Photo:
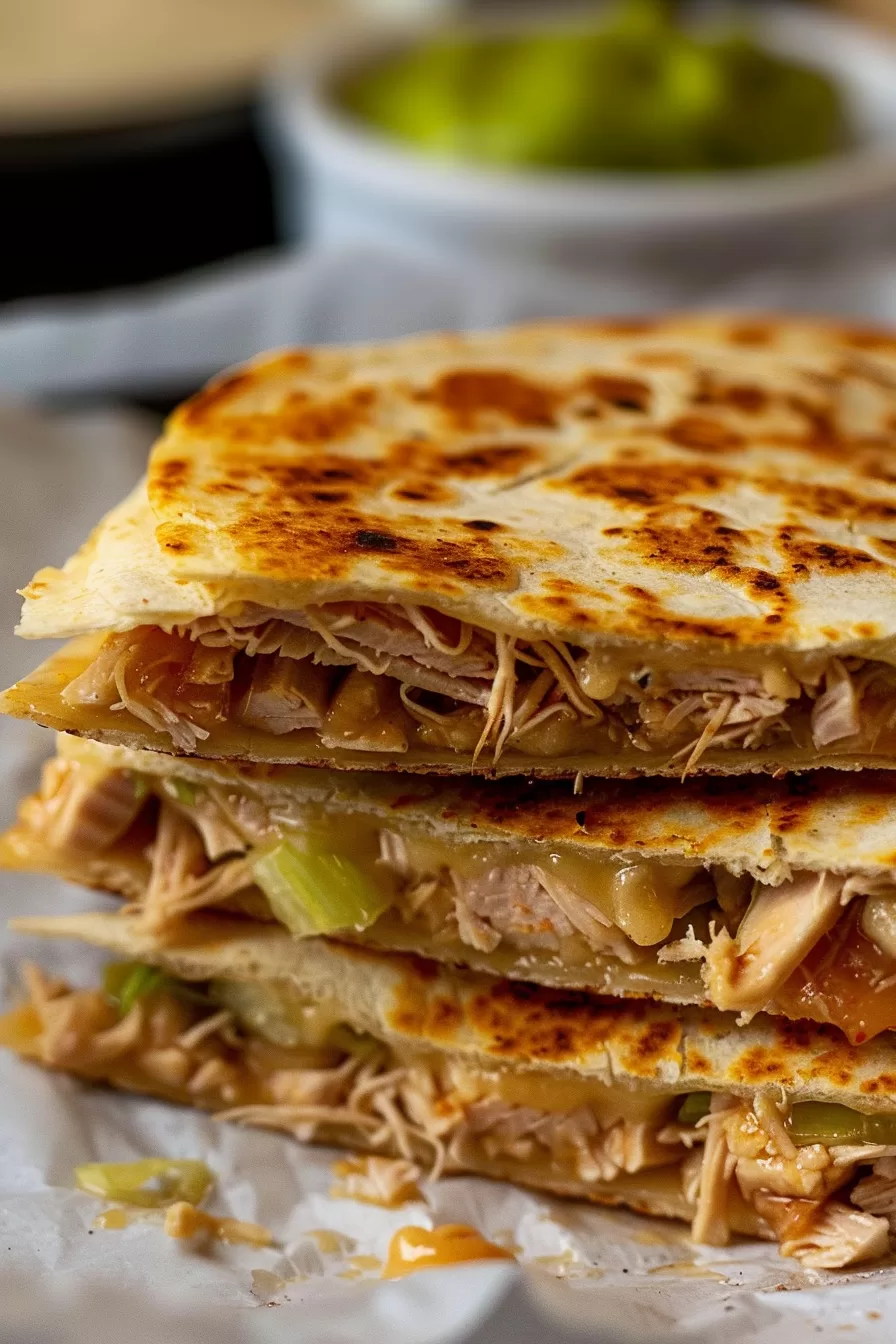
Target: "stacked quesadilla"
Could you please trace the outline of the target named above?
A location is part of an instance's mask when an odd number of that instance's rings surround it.
[[[4,866],[54,874],[120,896],[120,913],[19,919],[23,930],[93,942],[115,954],[102,987],[75,990],[28,967],[25,1000],[0,1022],[3,1042],[52,1067],[366,1152],[444,1172],[469,1170],[691,1222],[695,1239],[721,1245],[735,1232],[770,1238],[811,1266],[840,1267],[885,1255],[896,1210],[896,567],[896,337],[829,324],[677,318],[652,322],[543,325],[478,336],[431,336],[384,346],[276,354],[220,379],[175,413],[151,456],[147,478],[61,570],[43,569],[26,589],[21,634],[70,641],[1,699],[2,709],[58,730],[57,753],[0,846]]]

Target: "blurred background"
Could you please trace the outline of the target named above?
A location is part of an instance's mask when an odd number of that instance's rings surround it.
[[[52,406],[112,401],[162,411],[218,368],[275,343],[385,337],[430,326],[487,325],[517,317],[728,304],[834,311],[896,321],[896,0],[725,0],[691,5],[670,0],[602,0],[570,5],[541,0],[28,0],[2,0],[0,18],[0,397]]]
[[[729,304],[831,309],[896,318],[896,0],[679,4],[669,0],[594,0],[587,4],[426,0],[6,0],[0,8],[0,394],[29,399],[112,396],[160,410],[219,367],[269,344],[393,335],[431,325],[488,323],[543,313],[646,309],[671,304]]]

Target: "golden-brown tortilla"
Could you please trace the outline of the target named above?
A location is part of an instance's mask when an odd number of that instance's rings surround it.
[[[323,811],[333,817],[363,815],[387,827],[404,823],[454,842],[523,842],[548,848],[557,844],[581,855],[635,862],[639,859],[724,865],[731,872],[777,882],[789,869],[887,875],[896,867],[896,776],[887,770],[846,773],[819,771],[791,777],[590,780],[576,793],[569,782],[504,779],[499,781],[439,780],[371,772],[325,771],[298,766],[268,767],[184,758],[102,744],[61,733],[56,743],[59,756],[105,769],[119,769],[202,784],[223,783],[276,809]]]
[[[640,1001],[617,1001],[570,990],[557,990],[444,967],[418,958],[346,947],[320,938],[297,943],[283,931],[220,918],[196,919],[184,941],[160,943],[133,916],[93,914],[17,919],[11,926],[19,932],[88,942],[120,956],[154,964],[185,980],[229,979],[286,982],[307,1001],[332,1008],[334,1018],[398,1047],[447,1052],[478,1066],[532,1069],[542,1074],[586,1078],[605,1085],[621,1083],[643,1091],[673,1094],[696,1090],[718,1090],[749,1097],[759,1089],[785,1089],[796,1100],[836,1101],[863,1111],[892,1110],[893,1079],[896,1075],[896,1043],[892,1032],[853,1048],[835,1028],[760,1015],[741,1028],[732,1014]]]
[[[896,637],[896,490],[890,465],[896,409],[896,336],[882,332],[803,320],[674,317],[652,320],[543,324],[469,336],[436,334],[376,346],[288,351],[261,359],[219,379],[177,411],[151,457],[147,505],[135,495],[126,526],[116,513],[66,571],[43,570],[27,591],[21,632],[31,637],[130,627],[173,612],[197,616],[246,599],[284,608],[351,597],[424,603],[489,628],[529,635],[539,632],[589,648],[604,642],[672,642],[695,649],[732,645],[873,653]]]

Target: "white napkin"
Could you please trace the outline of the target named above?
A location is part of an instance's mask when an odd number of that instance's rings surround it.
[[[356,341],[390,338],[429,328],[488,327],[516,320],[546,316],[645,312],[686,306],[816,312],[896,322],[896,257],[858,257],[849,265],[744,274],[721,285],[684,278],[646,276],[636,285],[630,276],[587,284],[561,271],[531,267],[521,271],[477,264],[437,264],[391,252],[358,247],[326,251],[260,256],[136,291],[104,297],[14,304],[0,314],[0,393],[20,397],[79,393],[192,388],[216,371],[265,349],[294,343]]]

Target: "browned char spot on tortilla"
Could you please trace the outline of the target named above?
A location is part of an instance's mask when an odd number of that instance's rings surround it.
[[[617,409],[645,412],[650,410],[652,398],[651,386],[644,379],[614,374],[595,373],[587,376],[581,381],[580,388],[601,401],[609,404]]]
[[[877,350],[889,354],[896,353],[896,337],[892,330],[868,325],[855,325],[841,324],[836,327],[838,337],[846,344],[862,350]]]
[[[642,849],[649,834],[651,845],[681,847],[679,807],[687,808],[701,818],[700,839],[691,838],[688,852],[693,858],[755,830],[767,807],[784,793],[785,783],[765,777],[716,779],[707,776],[690,778],[682,782],[645,777],[622,782],[596,779],[586,781],[579,796],[557,782],[497,779],[487,789],[459,786],[471,819],[480,827],[499,830],[534,841],[567,841],[609,849],[628,851]]]
[[[845,488],[807,480],[757,475],[751,478],[750,483],[754,488],[772,498],[778,498],[789,508],[821,518],[834,520],[870,522],[896,520],[896,505]]]
[[[557,396],[552,388],[509,370],[471,368],[453,370],[440,375],[431,386],[418,392],[419,400],[431,402],[440,408],[449,424],[456,429],[471,430],[488,426],[494,421],[526,426],[549,427],[554,424]]]
[[[610,1041],[624,1053],[624,1067],[631,1078],[655,1078],[664,1062],[679,1060],[680,1026],[674,1015],[660,1013],[649,1003],[606,1000],[583,992],[550,989],[523,982],[457,973],[457,986],[447,995],[439,982],[428,985],[409,964],[399,983],[388,1015],[390,1025],[407,1034],[434,1038],[445,1044],[464,1031],[474,1031],[481,1049],[497,1058],[562,1063],[603,1051]]]
[[[691,414],[679,417],[666,427],[664,434],[669,441],[681,447],[711,453],[728,453],[742,446],[744,442],[743,435],[722,421],[708,416]]]
[[[622,505],[646,507],[663,503],[672,503],[686,496],[714,492],[724,488],[726,478],[724,473],[714,468],[685,462],[655,462],[639,465],[617,460],[601,464],[593,464],[577,469],[572,475],[552,480],[549,484],[552,489],[565,490],[587,498],[601,497]]]
[[[774,833],[792,835],[808,828],[816,830],[824,826],[829,815],[828,806],[847,807],[846,826],[874,826],[893,814],[896,803],[896,773],[884,770],[865,770],[861,775],[861,789],[846,776],[835,773],[809,772],[800,776],[790,776],[781,782],[781,790],[770,803],[769,821]]]
[[[649,1005],[599,999],[583,992],[552,990],[522,982],[497,980],[471,995],[465,1004],[468,1023],[485,1039],[484,1049],[497,1057],[559,1062],[581,1058],[603,1049],[611,1038],[616,1044],[623,1043],[629,1060],[628,1069],[633,1077],[654,1077],[661,1061],[675,1052],[679,1034],[677,1023],[653,1021]]]
[[[513,477],[539,464],[543,459],[542,453],[531,445],[511,443],[483,444],[462,452],[442,453],[434,464],[434,470],[447,476],[468,480],[489,476]]]
[[[777,1082],[784,1083],[792,1079],[792,1066],[787,1048],[779,1046],[768,1046],[757,1044],[748,1047],[742,1051],[730,1067],[729,1074],[734,1082],[752,1086],[762,1086]]]
[[[198,548],[195,530],[188,525],[168,524],[161,524],[156,531],[156,537],[159,545],[163,551],[173,555],[187,555],[195,552]]]
[[[791,578],[796,579],[810,574],[821,575],[856,573],[885,572],[889,567],[872,554],[854,547],[819,538],[806,527],[796,524],[788,524],[777,529],[776,538],[777,548],[785,561]]]
[[[413,516],[386,519],[340,506],[292,509],[281,502],[264,509],[247,509],[246,516],[223,528],[239,555],[244,556],[261,572],[286,580],[310,580],[342,577],[353,572],[360,555],[374,556],[379,565],[400,578],[411,588],[428,589],[452,596],[470,586],[507,590],[516,584],[517,568],[509,554],[502,554],[487,534],[468,532],[457,519]]]
[[[718,375],[707,372],[697,378],[697,385],[693,399],[694,405],[726,407],[746,415],[758,415],[767,410],[772,399],[770,393],[765,389],[755,384],[727,380]]]
[[[892,1097],[896,1096],[896,1074],[889,1072],[884,1072],[872,1078],[865,1080],[860,1084],[860,1091],[866,1095]]]

